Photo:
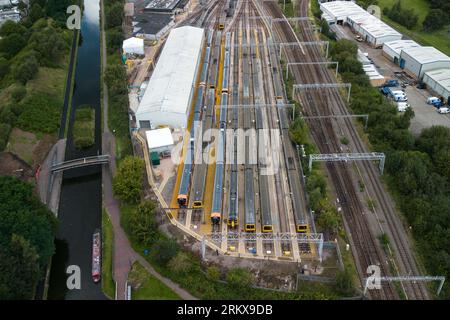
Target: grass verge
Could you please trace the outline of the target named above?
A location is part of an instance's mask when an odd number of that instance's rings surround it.
[[[132,294],[132,300],[180,300],[180,298],[177,294],[164,284],[158,279],[149,273],[139,262],[135,262],[133,265],[128,278],[128,283],[133,287]]]
[[[114,299],[115,295],[115,283],[113,279],[112,271],[113,255],[113,240],[114,242],[113,228],[110,219],[104,208],[102,215],[102,228],[103,236],[102,255],[103,259],[102,266],[102,289],[105,295],[109,297],[110,299]]]

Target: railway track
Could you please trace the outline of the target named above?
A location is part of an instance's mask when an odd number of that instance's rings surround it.
[[[359,269],[360,275],[365,274],[365,268],[371,264],[379,264],[383,275],[389,275],[390,271],[386,261],[385,254],[381,251],[366,218],[361,214],[364,209],[356,193],[349,167],[343,164],[327,164],[328,170],[343,208],[345,219],[351,232],[356,254],[360,260]],[[362,163],[362,170],[368,178],[373,189],[381,209],[384,213],[395,244],[403,271],[408,271],[418,275],[418,269],[409,250],[407,241],[401,237],[404,231],[388,198],[379,179],[377,171],[371,163]],[[333,89],[315,93],[309,93],[297,95],[304,107],[307,115],[331,114],[335,111],[330,106],[335,106],[340,114],[348,114],[345,104],[338,91]],[[315,120],[309,122],[312,135],[322,153],[335,153],[340,152],[340,143],[331,120],[326,119],[318,124]],[[292,68],[297,83],[330,83],[337,82],[327,68],[316,65]],[[326,61],[317,47],[308,47],[304,55],[295,50],[285,49],[290,62],[309,62]],[[405,284],[403,288],[408,297],[414,299],[428,299],[428,294],[423,284]],[[353,124],[349,119],[344,119],[345,129],[349,134],[355,146],[355,152],[365,152],[366,148],[360,139]],[[276,30],[282,41],[291,42],[297,41],[291,26],[287,21],[276,26]],[[397,294],[392,285],[383,285],[381,292],[370,291],[371,298],[383,298],[387,299],[398,298]],[[300,34],[300,41],[316,41],[308,22],[303,22]],[[266,2],[265,7],[271,15],[278,18],[282,17],[281,11],[275,2]],[[308,1],[301,1],[298,12],[300,16],[306,16],[308,11]]]

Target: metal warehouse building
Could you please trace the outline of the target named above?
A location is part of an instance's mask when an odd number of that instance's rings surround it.
[[[330,2],[321,3],[320,7],[323,13],[321,18],[325,20],[331,25],[334,24],[348,24],[353,30],[361,35],[363,39],[375,47],[381,47],[384,42],[399,40],[402,38],[402,34],[401,34],[353,2],[349,1],[334,1]]]
[[[375,47],[380,47],[386,42],[388,42],[402,39],[402,34],[398,32],[374,16],[365,11],[365,12],[361,14],[348,16],[346,21],[349,26],[355,31],[360,34],[363,39]]]
[[[154,128],[165,125],[175,128],[185,128],[187,124],[187,120],[194,92],[196,78],[201,58],[202,48],[204,37],[203,29],[189,26],[184,26],[171,31],[154,70],[147,87],[136,112],[136,120],[138,128]]]
[[[438,50],[433,47],[416,47],[414,48],[409,48],[402,50],[400,58],[400,67],[410,74],[420,79],[422,79],[425,72],[433,70],[440,69],[450,68],[450,57]]]
[[[422,47],[418,43],[412,40],[399,40],[395,41],[385,42],[383,45],[383,55],[393,62],[397,64],[399,64],[401,52],[408,49],[413,48]]]
[[[333,1],[329,2],[320,3],[320,8],[322,12],[322,18],[327,21],[330,25],[335,24],[342,24],[346,22],[348,16],[360,14],[366,12],[365,10],[353,2],[349,1]]]
[[[430,90],[438,95],[444,97],[448,101],[450,101],[450,69],[439,69],[435,70],[426,72],[423,78],[423,82],[426,83]]]

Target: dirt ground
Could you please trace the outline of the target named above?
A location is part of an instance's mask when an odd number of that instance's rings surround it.
[[[32,182],[34,179],[34,171],[31,166],[30,166],[24,161],[14,154],[9,152],[0,152],[0,176],[12,176],[17,177],[25,181]]]
[[[28,132],[21,130],[17,128],[14,128],[11,133],[8,145],[7,150],[20,158],[24,161],[35,171],[45,158],[52,146],[56,143],[57,139],[53,135],[44,134],[39,136],[33,133]]]

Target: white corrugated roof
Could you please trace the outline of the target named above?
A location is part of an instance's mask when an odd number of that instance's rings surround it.
[[[146,135],[148,146],[150,150],[153,149],[166,146],[170,146],[174,144],[174,142],[171,131],[169,128],[160,128],[162,129],[148,130],[146,131]]]
[[[433,47],[414,47],[401,50],[421,64],[432,63],[432,62],[443,61],[449,61],[450,63],[450,57]]]
[[[435,81],[441,86],[445,88],[450,92],[450,69],[436,69],[438,70],[429,71],[425,73],[426,75]]]
[[[401,51],[406,49],[418,47],[422,47],[418,43],[412,40],[395,40],[397,41],[393,41],[385,42],[383,45],[394,51],[397,55],[400,55]]]
[[[327,10],[329,15],[334,19],[338,17],[346,17],[350,15],[361,14],[359,13],[365,12],[365,10],[353,2],[351,1],[333,1],[329,2],[321,3],[320,5],[323,9]]]
[[[401,34],[391,27],[380,20],[376,17],[365,11],[363,13],[356,15],[352,15],[347,18],[353,21],[359,25],[371,35],[377,38],[388,36],[402,36]]]
[[[148,86],[142,99],[136,114],[148,113],[157,111],[186,114],[193,85],[195,81],[195,75],[202,45],[203,35],[203,29],[189,26],[184,26],[171,31],[151,77]]]

